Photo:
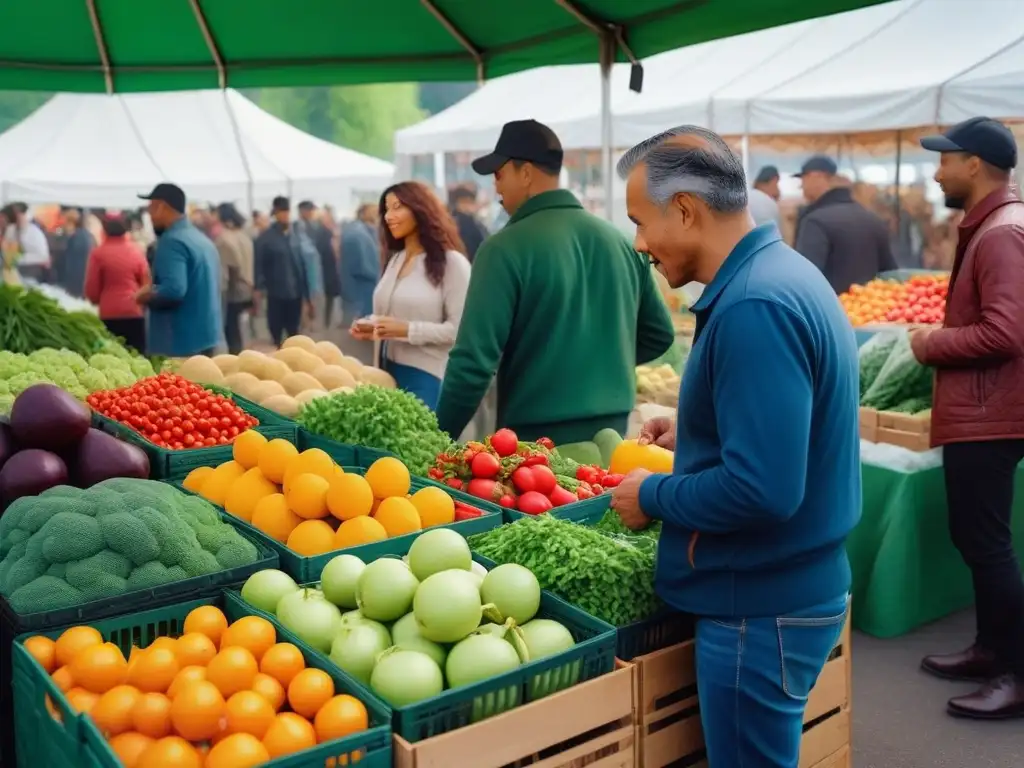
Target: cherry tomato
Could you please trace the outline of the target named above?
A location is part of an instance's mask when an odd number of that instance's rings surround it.
[[[554,450],[554,444],[552,440],[547,437],[542,437],[537,439],[536,443],[541,446],[549,450]]]

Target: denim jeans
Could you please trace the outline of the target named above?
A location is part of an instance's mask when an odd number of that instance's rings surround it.
[[[698,619],[696,633],[696,661],[698,693],[709,768],[798,768],[804,711],[808,696],[842,632],[848,608],[848,596],[844,595],[817,606],[775,618]]]

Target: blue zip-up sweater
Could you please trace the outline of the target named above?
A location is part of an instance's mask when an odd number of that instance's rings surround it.
[[[149,353],[177,357],[185,357],[200,353],[220,345],[223,338],[221,307],[219,255],[212,241],[183,216],[159,236],[152,265],[153,294],[150,300],[147,344]]]
[[[860,517],[861,493],[858,422],[858,357],[854,333],[829,283],[814,265],[783,243],[775,224],[755,228],[736,246],[692,309],[697,318],[694,341],[681,384],[673,474],[653,474],[640,485],[640,505],[646,514],[663,522],[656,571],[656,586],[661,598],[677,609],[704,616],[731,617],[778,616],[840,596],[850,588],[851,574],[844,541]]]

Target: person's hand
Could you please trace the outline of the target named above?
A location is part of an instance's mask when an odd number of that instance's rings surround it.
[[[909,331],[909,342],[914,356],[919,363],[926,364],[926,358],[927,342],[928,336],[935,330],[930,328],[917,328]]]
[[[622,523],[631,530],[641,530],[647,527],[651,522],[651,518],[646,515],[641,508],[639,498],[640,486],[645,479],[653,473],[644,469],[635,469],[627,474],[618,485],[612,489],[611,508],[617,512]]]
[[[676,426],[673,419],[664,416],[651,419],[644,423],[638,437],[638,445],[654,444],[671,451],[675,451],[676,437]]]
[[[254,290],[252,296],[252,303],[248,313],[253,317],[258,317],[260,313],[260,307],[262,299],[260,292]]]
[[[152,284],[148,284],[140,289],[135,295],[135,299],[138,304],[147,304],[153,295],[153,288]]]
[[[352,325],[349,329],[349,335],[356,340],[365,341],[374,341],[373,325],[365,318],[361,318],[354,321]]]
[[[408,339],[409,322],[390,317],[381,317],[376,319],[374,326],[374,331],[376,339]]]

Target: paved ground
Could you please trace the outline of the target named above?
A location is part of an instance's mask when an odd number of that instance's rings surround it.
[[[880,640],[856,633],[853,639],[853,660],[854,768],[1018,768],[1024,765],[1024,722],[982,723],[952,719],[944,713],[946,699],[972,689],[971,685],[940,681],[918,671],[920,658],[929,653],[958,650],[968,644],[973,636],[973,614],[964,612],[923,628],[908,636],[889,640]]]

